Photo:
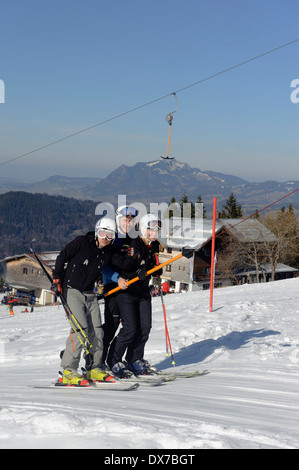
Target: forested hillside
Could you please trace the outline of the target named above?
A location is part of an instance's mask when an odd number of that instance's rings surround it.
[[[36,251],[51,250],[61,250],[65,244],[78,234],[81,234],[93,229],[96,221],[95,210],[97,203],[94,201],[85,201],[68,198],[61,196],[51,196],[44,194],[33,194],[21,192],[10,192],[0,195],[0,260],[7,256],[28,252],[32,239],[36,240],[35,245]]]

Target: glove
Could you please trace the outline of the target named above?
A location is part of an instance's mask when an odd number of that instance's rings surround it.
[[[190,248],[183,248],[182,252],[182,256],[188,258],[186,259],[190,259],[193,255],[194,250]]]
[[[128,245],[123,245],[123,248],[121,250],[122,253],[124,253],[130,257],[134,258],[135,252],[134,247],[132,247]]]
[[[63,293],[62,285],[61,284],[61,280],[59,279],[53,279],[53,282],[51,286],[51,290],[58,296]]]
[[[136,273],[138,278],[139,278],[140,281],[144,281],[146,279],[146,275],[147,271],[145,267],[138,269]]]

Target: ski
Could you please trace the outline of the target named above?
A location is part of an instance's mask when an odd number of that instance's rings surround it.
[[[135,381],[130,383],[125,383],[118,381],[116,382],[93,382],[91,386],[94,388],[99,389],[105,389],[105,388],[115,390],[134,390],[138,388],[139,388],[139,383]]]
[[[180,371],[175,372],[167,371],[156,371],[155,373],[158,377],[161,376],[166,377],[185,378],[191,378],[209,374],[209,371],[207,370],[203,370],[201,371],[197,370],[195,371],[188,372]]]
[[[171,381],[175,380],[177,378],[174,376],[165,375],[160,375],[158,376],[155,371],[154,373],[153,370],[150,374],[144,375],[137,375],[133,374],[129,377],[125,378],[119,378],[115,377],[115,380],[128,383],[137,383],[145,385],[156,386],[158,386]],[[113,377],[113,372],[109,369],[105,369],[105,372],[109,375]],[[83,366],[81,369],[82,370],[82,374],[86,379],[86,370]]]
[[[163,377],[151,376],[132,376],[134,377],[119,379],[121,382],[128,383],[138,383],[138,385],[159,386],[164,384],[168,381]]]
[[[165,382],[169,382],[175,380],[176,378],[176,376],[161,374],[149,374],[145,375],[134,375],[133,378],[142,382],[154,382],[158,380]]]
[[[58,381],[54,383],[47,385],[35,385],[30,388],[37,389],[55,389],[60,390],[65,389],[80,390],[105,391],[103,390],[120,391],[128,391],[135,390],[139,387],[139,383],[135,382],[126,383],[114,382],[96,382],[98,383],[93,382],[86,386],[65,385]]]

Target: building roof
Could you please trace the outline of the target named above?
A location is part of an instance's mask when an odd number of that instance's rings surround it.
[[[298,269],[292,267],[284,264],[282,263],[278,263],[275,269],[275,274],[280,273],[293,273],[298,272]],[[271,263],[264,263],[259,266],[260,273],[271,274],[272,272],[272,268]],[[252,266],[247,269],[243,271],[238,273],[239,274],[256,275],[256,268]]]
[[[181,249],[184,247],[188,247],[198,249],[208,241],[212,237],[213,221],[208,219],[184,219],[177,217],[173,217],[169,222],[169,228],[166,235],[165,244],[171,248]],[[216,234],[222,229],[223,225],[218,219],[216,222]]]
[[[255,218],[250,218],[245,220],[241,219],[218,219],[220,224],[221,222],[229,232],[240,241],[247,242],[276,241],[276,237],[272,232],[267,229],[267,227],[260,222]]]
[[[191,248],[198,249],[207,243],[211,239],[212,235],[213,221],[210,219],[183,219],[179,217],[173,217],[169,222],[169,228],[165,240],[163,240],[167,247],[174,248],[179,250],[187,246]],[[247,242],[276,241],[275,235],[271,232],[260,222],[256,219],[251,218],[246,220],[240,219],[217,219],[215,229],[216,237],[222,230],[229,232],[240,241]]]
[[[54,268],[56,259],[59,253],[59,251],[48,251],[50,252],[45,252],[37,253],[37,255],[41,261],[44,266],[49,270],[53,270]],[[33,254],[31,253],[25,253],[21,254],[7,257],[1,260],[0,261],[8,263],[9,262],[23,258],[29,258],[36,262],[37,262]]]

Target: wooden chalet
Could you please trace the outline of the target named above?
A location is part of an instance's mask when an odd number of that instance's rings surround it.
[[[171,290],[175,292],[210,289],[211,260],[212,230],[213,221],[208,219],[203,219],[202,226],[197,229],[192,227],[192,223],[185,231],[182,227],[182,219],[174,217],[167,238],[163,240],[164,246],[164,250],[160,255],[160,261],[163,262],[170,258],[175,256],[181,252],[184,247],[189,247],[195,249],[192,259],[181,258],[163,269],[162,282],[166,281],[170,284]],[[260,222],[257,219],[251,218],[247,220],[235,219],[218,219],[216,221],[216,231],[215,246],[216,256],[222,249],[223,243],[228,236],[239,240],[243,243],[251,243],[274,242],[276,239],[275,235],[271,232]],[[261,271],[258,280],[254,265],[248,266],[236,274],[236,283],[262,282],[270,280],[271,267],[266,263],[261,264]],[[296,269],[281,263],[277,265],[275,272],[275,280],[293,277],[299,271]],[[220,279],[216,274],[215,281],[215,287],[220,287],[230,285],[229,279]],[[216,263],[216,273],[217,275],[217,261]]]
[[[25,300],[30,304],[34,305],[47,305],[52,304],[55,300],[55,296],[50,289],[50,283],[47,277],[36,260],[33,254],[26,253],[7,257],[1,261],[4,265],[4,276],[6,284],[9,288],[12,295]],[[38,256],[48,272],[52,277],[52,271],[54,267],[57,256],[59,252],[48,252],[38,253]]]

